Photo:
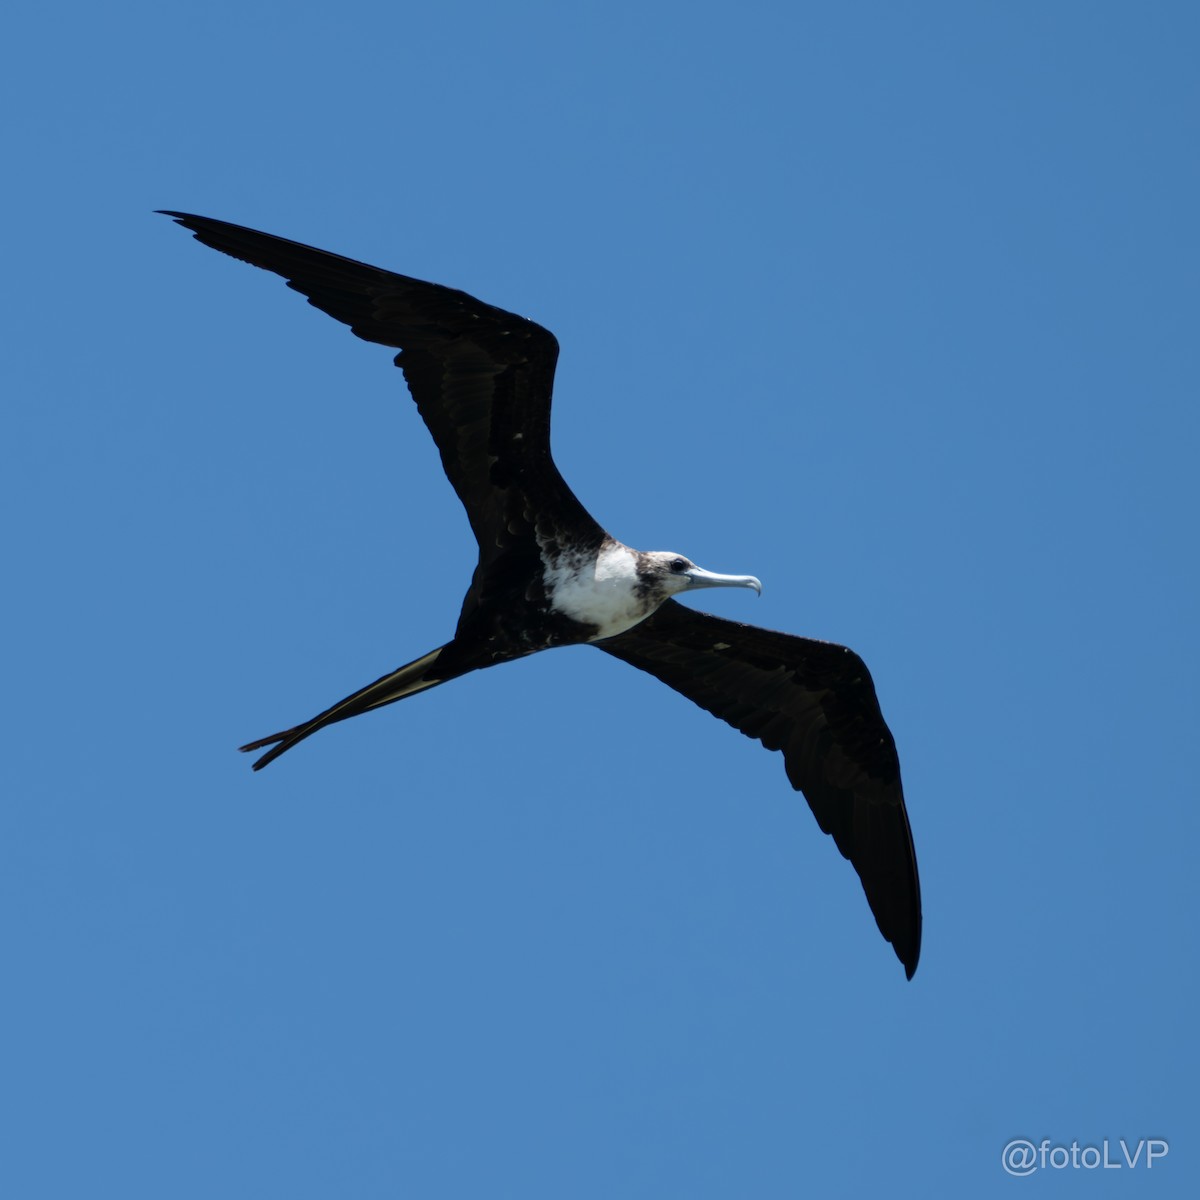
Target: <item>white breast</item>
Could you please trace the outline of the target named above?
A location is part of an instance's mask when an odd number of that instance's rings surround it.
[[[639,596],[636,556],[627,546],[617,543],[606,545],[597,556],[559,556],[544,568],[544,580],[553,609],[577,621],[597,627],[599,631],[591,640],[614,636],[636,625],[648,615],[650,608],[644,596]]]

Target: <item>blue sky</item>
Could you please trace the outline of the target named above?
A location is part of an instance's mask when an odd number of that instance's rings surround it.
[[[673,1197],[1076,1194],[1194,1196],[1196,1170],[1197,520],[1199,20],[1191,4],[267,4],[21,6],[0,50],[7,136],[3,489],[8,546],[0,867],[3,1039],[0,1048],[0,1192],[15,1197]],[[763,579],[764,592],[703,596],[710,611],[854,646],[868,662],[900,750],[924,893],[924,957],[911,984],[877,933],[855,878],[768,753],[639,673],[583,647],[539,656],[325,732],[257,776],[235,746],[301,718],[448,638],[474,559],[469,529],[387,352],[360,342],[269,277],[204,249],[151,209],[168,207],[223,217],[466,290],[550,326],[562,342],[554,425],[557,461],[583,501],[622,540]],[[1039,1168],[1040,1184],[1008,1176],[1000,1153],[1016,1137],[1056,1146],[1167,1142],[1151,1169]]]

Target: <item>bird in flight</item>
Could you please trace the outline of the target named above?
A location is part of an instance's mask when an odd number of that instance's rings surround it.
[[[309,720],[240,747],[264,752],[253,764],[256,771],[325,726],[395,702],[475,671],[560,645],[589,644],[648,673],[769,749],[781,751],[788,780],[805,796],[820,827],[856,869],[877,923],[911,980],[920,955],[921,913],[918,873],[894,740],[882,716],[871,677],[862,659],[849,648],[718,618],[679,604],[674,596],[708,587],[762,589],[757,577],[712,573],[675,552],[641,552],[616,541],[583,507],[560,475],[550,453],[550,407],[558,343],[548,329],[454,289],[418,280],[223,221],[167,210],[163,212],[211,248],[281,276],[314,306],[346,325],[360,338],[400,350],[395,358],[479,543],[479,557],[452,640],[350,695]]]

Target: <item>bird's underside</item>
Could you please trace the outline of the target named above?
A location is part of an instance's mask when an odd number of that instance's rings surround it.
[[[682,606],[671,597],[703,586],[759,587],[756,578],[708,573],[678,554],[637,552],[612,539],[585,510],[559,475],[549,452],[550,404],[558,342],[542,326],[454,291],[221,221],[169,212],[204,244],[272,272],[363,339],[391,346],[480,545],[479,559],[451,641],[347,697],[310,720],[242,747],[246,751],[267,750],[253,765],[257,770],[323,727],[406,698],[470,672],[560,645],[588,643],[654,676],[764,746],[782,753],[789,781],[804,794],[820,826],[855,867],[878,924],[911,978],[918,962],[921,933],[919,882],[894,742],[881,714],[871,677],[860,657],[843,647],[729,621]]]

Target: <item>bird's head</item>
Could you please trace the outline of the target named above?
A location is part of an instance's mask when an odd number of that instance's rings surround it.
[[[748,587],[761,594],[761,582],[754,576],[720,574],[704,570],[685,557],[673,551],[640,552],[637,568],[639,580],[647,590],[660,596],[660,601],[683,592],[702,588],[721,587]]]

